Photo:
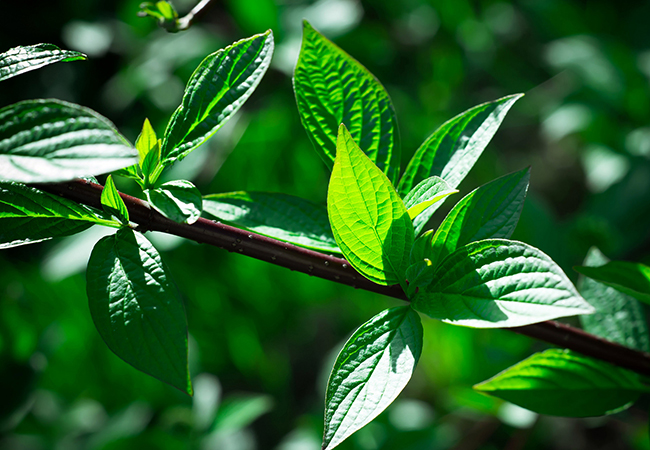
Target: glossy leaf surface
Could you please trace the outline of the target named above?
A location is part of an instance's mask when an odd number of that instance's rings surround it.
[[[594,314],[579,317],[583,328],[587,332],[638,350],[646,352],[650,351],[650,338],[648,334],[647,320],[641,305],[636,299],[604,284],[587,277],[581,277],[578,287],[581,294],[596,310]],[[591,267],[600,267],[607,263],[608,259],[596,248],[592,248],[585,259],[584,266]]]
[[[438,176],[444,179],[451,188],[456,188],[471,169],[501,124],[507,113],[512,106],[523,94],[516,94],[476,106],[462,113],[445,123],[430,136],[426,140],[416,151],[400,181],[398,190],[403,195],[410,191],[414,185],[431,176]]]
[[[274,44],[272,32],[270,30],[265,33],[241,40],[206,57],[195,71],[187,84],[182,102],[171,118],[164,135],[161,148],[161,164],[166,166],[184,157],[207,140],[229,119],[237,112],[254,91],[268,68],[271,60]]]
[[[82,231],[95,224],[117,227],[119,223],[101,216],[94,210],[84,205],[39,190],[20,183],[2,182],[0,186],[0,249],[38,242],[53,238],[71,235]]]
[[[147,199],[155,209],[166,217],[176,222],[192,224],[197,221],[201,214],[202,210],[202,199],[200,191],[190,182],[185,180],[177,180],[164,183],[159,188],[144,190]]]
[[[395,113],[390,98],[381,83],[361,64],[314,29],[306,20],[303,27],[303,37],[301,50],[294,74],[294,88],[301,120],[318,153],[329,167],[333,166],[337,149],[337,137],[339,125],[343,123],[364,153],[387,175],[391,182],[396,183],[399,171],[400,161]]]
[[[539,250],[521,242],[491,239],[471,243],[457,249],[436,268],[433,283],[420,291],[411,304],[415,309],[437,319],[453,324],[479,328],[492,328],[521,326],[567,316],[594,313],[593,309],[578,293],[561,269],[546,255]]]
[[[184,307],[182,301],[170,280],[158,252],[144,236],[128,228],[122,228],[114,235],[104,237],[95,245],[89,261],[86,278],[89,303],[92,318],[99,333],[110,349],[119,357],[137,369],[171,385],[176,388],[191,395],[192,391],[188,366],[188,345],[187,326]]]
[[[326,208],[320,205],[298,197],[277,193],[251,192],[233,192],[229,193],[214,194],[203,197],[203,210],[216,218],[239,227],[245,228],[260,234],[308,248],[330,252],[341,252],[334,239],[329,223]]]
[[[434,264],[442,262],[446,256],[467,243],[484,239],[501,238],[506,239],[510,237],[516,228],[524,203],[530,178],[530,169],[529,168],[499,178],[473,191],[456,204],[436,231],[432,243],[432,249],[430,258]]]
[[[423,333],[419,315],[408,306],[403,306],[385,310],[360,327],[346,343],[337,358],[329,379],[326,396],[325,427],[322,449],[332,449],[373,419],[392,403],[409,381],[420,357],[422,347]]]
[[[96,175],[116,170],[137,163],[137,153],[108,120],[91,110],[74,104],[56,100],[29,100],[10,105],[0,110],[0,179],[27,183],[64,181],[79,177]]]
[[[357,271],[376,283],[388,285],[404,282],[411,247],[414,240],[413,227],[403,202],[386,176],[358,147],[344,125],[341,125],[338,137],[337,154],[329,185],[327,205],[330,222],[335,239],[344,256]]]
[[[584,275],[614,288],[645,303],[650,304],[650,268],[644,264],[624,261],[611,261],[599,267],[592,267],[578,266],[573,269]]]
[[[129,224],[129,212],[125,205],[116,188],[111,175],[108,175],[104,188],[101,194],[101,202],[104,209],[107,214],[116,216],[123,224]]]
[[[86,59],[86,55],[75,51],[63,50],[52,44],[35,44],[37,45],[15,47],[5,52],[0,54],[0,81],[8,79],[14,76],[58,62],[66,62]]]
[[[441,177],[434,176],[426,179],[421,182],[406,195],[403,200],[408,211],[410,218],[413,220],[423,212],[428,209],[431,213],[435,212],[442,203],[443,199],[450,195],[459,191],[451,188]],[[416,226],[416,235],[419,231]]]
[[[637,374],[595,359],[586,357],[568,350],[551,349],[534,355],[502,372],[494,377],[473,387],[481,392],[493,395],[538,413],[557,416],[578,417],[598,416],[617,411],[627,406],[636,400],[642,392],[649,392],[649,387],[641,383]]]

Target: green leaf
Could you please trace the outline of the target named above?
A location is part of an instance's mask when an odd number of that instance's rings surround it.
[[[113,172],[114,175],[116,175],[135,180],[139,185],[144,186],[144,180],[143,180],[140,168],[138,164],[136,164],[123,168]]]
[[[428,230],[416,239],[415,240],[410,252],[409,263],[414,264],[418,262],[421,262],[430,257],[431,245],[434,234],[433,230]]]
[[[221,220],[257,233],[297,245],[323,251],[341,253],[332,234],[328,219],[326,208],[320,205],[298,197],[276,193],[250,192],[232,192],[230,193],[213,194],[203,197],[203,210],[213,216]]]
[[[256,88],[269,66],[274,48],[273,36],[271,30],[264,33],[237,42],[206,57],[194,72],[186,87],[182,103],[174,113],[166,129],[161,148],[161,165],[167,166],[184,157],[207,140],[236,113]]]
[[[101,216],[91,208],[67,199],[47,193],[20,183],[2,182],[0,186],[0,249],[38,242],[57,237],[68,236],[82,231],[95,224],[115,227],[119,227],[119,223]]]
[[[162,184],[159,188],[153,189],[148,189],[144,191],[147,199],[156,210],[166,217],[176,222],[192,224],[197,221],[201,214],[202,210],[202,199],[200,191],[190,182],[185,180],[177,180]]]
[[[430,217],[442,204],[442,200],[451,195],[459,191],[451,188],[441,177],[433,176],[422,181],[404,197],[404,202],[412,221],[426,210]],[[416,235],[420,231],[416,229]],[[420,227],[424,226],[425,220]]]
[[[460,248],[446,258],[436,269],[433,283],[421,290],[411,303],[415,309],[437,319],[453,324],[479,328],[493,328],[516,327],[572,315],[590,314],[595,311],[578,293],[561,269],[546,255],[539,250],[524,243],[499,239],[492,239],[470,243]]]
[[[399,192],[404,195],[411,190],[412,186],[431,176],[438,176],[444,179],[451,188],[456,188],[471,169],[495,133],[511,107],[524,94],[516,94],[476,106],[446,122],[431,135],[418,149],[409,163],[398,187]]]
[[[619,411],[634,402],[642,392],[650,392],[649,387],[641,383],[638,374],[568,350],[551,349],[534,355],[482,383],[475,385],[474,389],[487,394],[493,395],[540,414],[573,417],[598,416]]]
[[[587,332],[644,352],[650,351],[650,338],[648,334],[647,321],[642,307],[637,300],[613,288],[586,277],[581,277],[578,287],[581,294],[597,311],[593,314],[580,317],[582,327]],[[591,248],[583,264],[588,267],[599,267],[607,263],[608,259],[596,248]]]
[[[413,227],[403,202],[386,176],[359,148],[343,124],[339,130],[336,158],[329,185],[327,203],[329,219],[335,239],[344,256],[356,270],[369,279],[382,285],[403,284],[409,260],[409,254],[414,240]]]
[[[155,132],[152,127],[148,119],[145,119],[142,129],[139,135],[136,140],[135,147],[138,151],[140,164],[142,164],[145,158],[158,144],[158,139]]]
[[[525,169],[499,178],[478,188],[463,198],[450,212],[437,230],[432,242],[432,250],[429,257],[434,264],[439,263],[448,255],[460,247],[470,242],[486,239],[497,238],[509,238],[515,230],[522,210],[528,187],[530,176],[530,168]]]
[[[385,310],[361,326],[346,343],[337,358],[332,370],[327,386],[324,435],[322,449],[327,450],[334,448],[355,432],[370,422],[393,402],[409,381],[416,366],[422,350],[423,332],[419,315],[408,306],[402,306]]]
[[[104,210],[107,214],[117,217],[123,225],[128,225],[129,221],[129,213],[125,204],[116,188],[111,175],[108,175],[106,182],[101,194],[101,203]]]
[[[337,131],[341,123],[345,124],[355,141],[370,159],[387,175],[391,182],[396,183],[399,174],[400,158],[396,117],[390,98],[381,83],[361,64],[315,30],[308,22],[304,21],[302,46],[293,79],[298,108],[302,122],[317,151],[328,166],[332,169],[337,149]]]
[[[0,55],[0,82],[23,73],[33,70],[58,62],[66,62],[87,59],[85,54],[73,51],[63,50],[52,44],[38,44],[36,45],[15,47],[1,54]]]
[[[89,303],[92,318],[99,333],[110,349],[119,357],[137,369],[191,395],[192,390],[188,366],[188,342],[186,316],[183,304],[168,276],[159,254],[144,236],[128,228],[122,228],[115,235],[104,237],[95,245],[89,261],[86,278]]]
[[[115,170],[137,163],[137,153],[108,120],[91,110],[77,105],[57,100],[30,100],[17,103],[0,109],[0,180],[17,181],[26,183],[63,181],[85,176],[97,175]]]
[[[592,267],[578,266],[573,268],[578,272],[584,275],[616,289],[645,303],[650,304],[650,267],[643,264],[623,261],[611,261],[599,267]]]

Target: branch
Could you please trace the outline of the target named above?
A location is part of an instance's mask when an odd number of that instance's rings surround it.
[[[267,262],[328,280],[407,301],[405,294],[399,286],[382,286],[369,281],[353,269],[346,260],[300,247],[217,222],[201,218],[195,223],[191,225],[177,223],[166,218],[153,209],[144,201],[124,194],[120,194],[128,209],[131,221],[137,224],[137,231],[158,231],[178,236],[249,256]],[[650,376],[650,354],[642,352],[611,342],[568,325],[553,321],[547,321],[521,327],[507,328],[511,331],[566,348],[633,371],[646,376]],[[34,185],[40,189],[102,210],[100,198],[103,186],[81,180],[63,183]]]
[[[177,20],[178,28],[180,30],[186,30],[191,26],[193,21],[197,15],[199,15],[212,0],[201,0],[189,13],[182,17]]]

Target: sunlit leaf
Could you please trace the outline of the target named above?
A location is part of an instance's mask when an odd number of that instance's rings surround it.
[[[430,316],[452,324],[481,328],[516,327],[567,316],[594,313],[593,309],[579,294],[561,269],[546,255],[539,250],[524,243],[499,239],[491,239],[471,243],[459,248],[445,259],[436,269],[433,282],[417,294],[412,303],[415,309]]]
[[[75,51],[63,50],[52,44],[38,44],[36,45],[15,47],[5,52],[0,54],[0,82],[14,76],[58,62],[66,62],[86,59],[86,55]]]
[[[186,316],[183,304],[168,276],[159,254],[144,236],[128,228],[122,228],[114,235],[102,238],[95,246],[90,258],[86,275],[88,299],[92,318],[102,338],[114,353],[135,368],[171,385],[176,388],[191,395],[192,391],[188,366],[188,342]]]
[[[260,234],[309,248],[330,252],[341,252],[334,239],[329,223],[326,208],[322,206],[301,198],[284,194],[257,192],[230,192],[232,193],[213,194],[203,197],[203,210],[216,218],[239,227],[245,228]]]
[[[524,94],[517,94],[479,105],[464,112],[445,123],[430,136],[426,140],[415,153],[400,181],[398,190],[403,195],[409,192],[414,185],[431,176],[438,176],[444,179],[452,189],[457,187],[473,166],[495,133],[511,107]]]
[[[201,214],[202,210],[202,199],[200,191],[190,182],[186,180],[177,180],[164,183],[159,188],[144,190],[147,199],[155,209],[166,217],[176,222],[192,224],[197,221]]]
[[[206,57],[195,71],[187,84],[182,102],[171,118],[164,135],[161,147],[161,165],[167,166],[184,157],[207,140],[237,112],[254,91],[268,68],[271,60],[274,44],[272,32],[270,30],[265,33],[241,40]]]
[[[541,414],[572,417],[598,416],[618,411],[634,402],[642,392],[650,392],[649,386],[641,383],[638,374],[568,350],[551,349],[534,355],[502,372],[488,380],[473,387],[479,391],[496,396],[525,408]]]
[[[427,222],[417,218],[425,210],[432,215],[442,204],[442,200],[451,195],[459,191],[451,188],[442,178],[436,176],[432,176],[422,181],[404,197],[404,202],[410,217],[414,222],[416,236]]]
[[[393,402],[409,381],[420,357],[422,348],[423,332],[419,315],[408,306],[402,306],[385,310],[361,326],[346,343],[337,358],[329,378],[326,395],[325,426],[322,449],[327,450],[334,448],[355,432],[370,422]]]
[[[304,20],[302,46],[294,74],[294,88],[301,120],[317,151],[329,167],[333,166],[337,149],[337,137],[339,125],[343,123],[365,154],[387,175],[391,182],[396,183],[399,171],[400,163],[396,117],[390,98],[381,84],[370,72],[357,61],[314,29],[308,22]]]
[[[61,197],[47,193],[20,183],[2,182],[0,186],[0,248],[6,248],[43,241],[55,237],[61,237],[71,235],[82,231],[95,224],[117,227],[120,223],[101,216],[98,212],[89,207]]]
[[[29,100],[10,105],[0,110],[0,179],[27,183],[64,181],[79,177],[96,175],[116,170],[137,163],[137,153],[108,120],[91,110],[77,105],[57,100]]]
[[[108,175],[106,182],[101,194],[101,204],[107,214],[116,216],[123,224],[129,224],[129,213],[124,202],[120,196],[116,188],[111,175]]]
[[[497,238],[509,238],[515,230],[524,204],[530,177],[530,168],[501,177],[476,189],[457,203],[437,229],[432,242],[432,249],[429,257],[434,264],[442,262],[444,258],[458,248],[470,242],[486,239]]]
[[[581,277],[578,287],[581,294],[597,311],[593,314],[580,317],[582,327],[587,332],[638,350],[646,352],[650,351],[650,338],[648,334],[647,320],[642,307],[636,299],[604,284],[587,277]],[[585,259],[584,266],[591,267],[600,267],[607,263],[608,259],[596,248],[592,248]]]
[[[385,285],[403,283],[405,279],[405,271],[408,266],[410,250],[414,240],[413,227],[403,202],[386,176],[358,147],[344,125],[341,125],[338,136],[337,153],[329,185],[327,205],[330,222],[336,242],[346,258],[356,270],[374,282]]]

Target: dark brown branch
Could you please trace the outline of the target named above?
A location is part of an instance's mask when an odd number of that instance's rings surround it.
[[[399,286],[382,286],[369,281],[353,269],[346,260],[296,246],[217,222],[201,218],[194,225],[181,224],[171,221],[155,211],[144,201],[124,194],[120,194],[129,210],[130,220],[137,224],[138,231],[156,231],[168,233],[242,254],[303,273],[403,300],[408,300]],[[629,369],[646,376],[650,376],[650,354],[637,351],[603,339],[567,325],[552,320],[522,327],[510,328],[511,331],[579,352],[586,355]],[[103,186],[81,180],[64,183],[37,185],[39,189],[97,208],[101,209],[100,197]]]

